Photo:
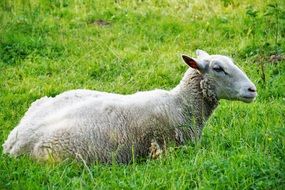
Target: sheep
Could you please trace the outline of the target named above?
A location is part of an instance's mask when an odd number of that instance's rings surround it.
[[[150,91],[140,92],[130,95],[123,95],[82,89],[68,91],[54,97],[44,97],[34,102],[25,114],[18,126],[14,128],[3,145],[3,152],[15,156],[26,154],[37,160],[58,162],[68,158],[73,158],[89,163],[110,163],[114,161],[121,163],[129,163],[135,158],[141,157],[145,158],[149,155],[152,159],[160,156],[168,144],[182,145],[190,141],[194,142],[200,138],[206,122],[218,105],[220,99],[237,100],[248,103],[253,101],[257,94],[255,85],[250,80],[245,73],[234,64],[232,59],[223,55],[210,55],[202,50],[196,50],[197,58],[192,58],[186,55],[182,55],[183,60],[189,67],[179,84],[174,88],[168,91],[158,89]]]

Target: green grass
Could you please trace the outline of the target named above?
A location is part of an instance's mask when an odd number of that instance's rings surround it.
[[[159,160],[149,160],[145,162],[126,165],[105,165],[95,164],[88,167],[71,161],[58,164],[50,164],[38,163],[27,157],[11,158],[5,155],[0,154],[0,189],[285,189],[285,59],[274,63],[269,57],[273,55],[281,55],[284,59],[285,41],[284,1],[243,0],[183,1],[104,1],[40,0],[15,1],[1,0],[0,6],[0,144],[2,144],[11,130],[15,127],[32,102],[45,95],[54,96],[66,90],[83,88],[127,94],[142,90],[148,90],[156,88],[171,89],[178,83],[186,69],[180,58],[180,54],[185,53],[193,55],[196,48],[204,49],[210,53],[226,54],[232,56],[236,62],[249,76],[257,86],[259,95],[255,103],[249,104],[222,100],[220,105],[207,124],[201,141],[196,144],[177,148],[169,148],[166,156]],[[99,19],[106,21],[105,25],[97,24]]]

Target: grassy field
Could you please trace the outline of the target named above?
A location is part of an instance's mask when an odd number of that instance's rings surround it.
[[[200,142],[196,144],[168,150],[168,155],[160,159],[126,165],[92,165],[87,167],[82,164],[69,161],[58,164],[50,164],[38,163],[25,156],[14,159],[0,153],[0,189],[285,189],[285,39],[285,6],[283,0],[243,0],[188,0],[154,0],[138,1],[118,0],[114,1],[76,0],[30,0],[24,1],[0,0],[0,144],[2,144],[11,130],[15,127],[32,102],[45,95],[54,96],[68,89],[84,88],[125,94],[157,88],[171,89],[178,83],[187,68],[182,62],[180,56],[183,52],[194,56],[194,51],[199,48],[214,54],[226,54],[232,56],[236,62],[248,75],[257,86],[259,95],[256,101],[250,104],[222,100],[220,105],[207,124]]]

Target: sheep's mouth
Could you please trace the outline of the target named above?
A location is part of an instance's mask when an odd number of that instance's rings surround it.
[[[242,98],[247,99],[253,99],[257,96],[253,95],[255,96],[242,96]]]

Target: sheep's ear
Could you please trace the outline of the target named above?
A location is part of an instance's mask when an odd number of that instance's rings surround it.
[[[186,55],[182,55],[182,57],[185,63],[189,66],[194,69],[196,69],[203,73],[204,71],[204,65],[200,63],[199,62],[199,61]]]
[[[197,49],[199,50],[196,50],[196,54],[198,58],[206,58],[210,56],[206,51],[201,50]]]

